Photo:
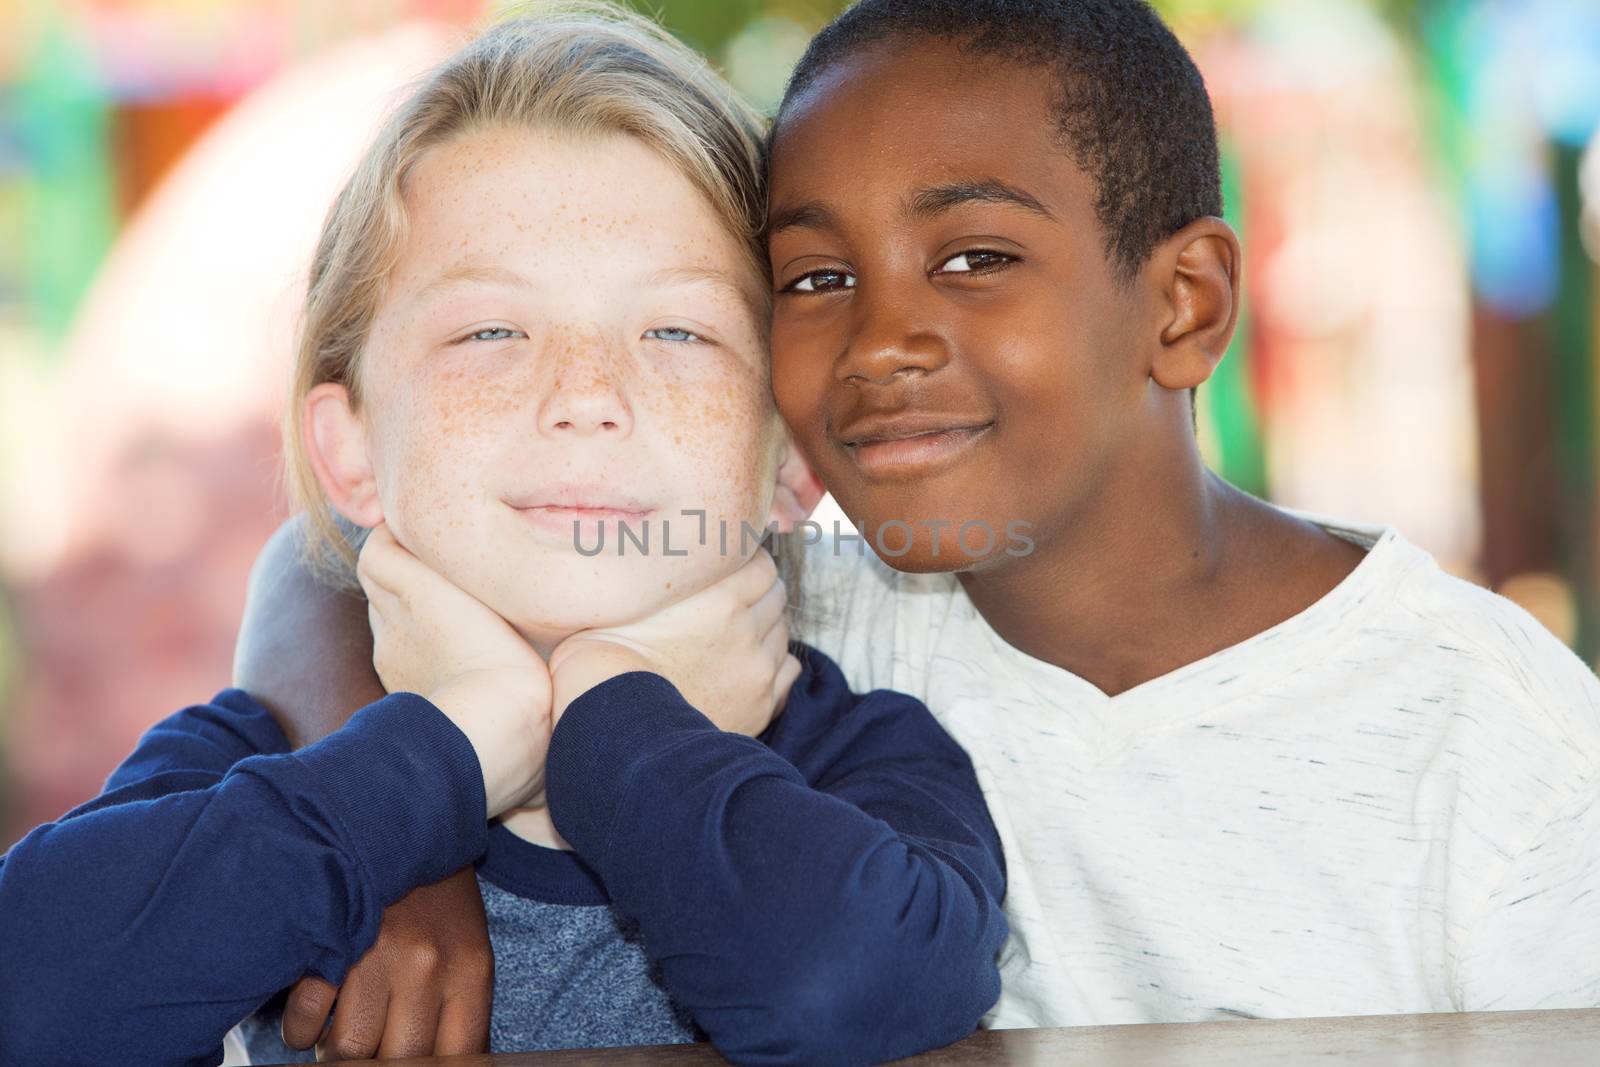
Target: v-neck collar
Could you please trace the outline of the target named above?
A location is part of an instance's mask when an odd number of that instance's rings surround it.
[[[1299,613],[1243,641],[1112,696],[1067,669],[1029,655],[1005,641],[957,587],[1002,672],[1029,687],[1040,697],[1045,714],[1065,706],[1093,720],[1094,732],[1104,744],[1156,727],[1206,717],[1239,697],[1262,692],[1296,670],[1311,656],[1325,658],[1360,628],[1350,624],[1356,616],[1379,610],[1391,601],[1406,572],[1430,558],[1390,528],[1349,523],[1284,509],[1340,538],[1368,549],[1367,555],[1337,586]],[[1232,694],[1219,692],[1230,686],[1238,686]]]

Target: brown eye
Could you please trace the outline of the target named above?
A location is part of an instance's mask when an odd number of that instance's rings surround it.
[[[998,252],[982,250],[974,250],[952,256],[941,264],[935,273],[985,273],[999,269],[1010,263],[1015,261],[1015,257]]]
[[[807,273],[783,288],[782,292],[808,293],[833,292],[853,288],[856,283],[855,277],[847,272],[835,270],[820,270]]]

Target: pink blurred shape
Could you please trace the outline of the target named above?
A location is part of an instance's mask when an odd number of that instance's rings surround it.
[[[26,403],[6,405],[26,426],[6,428],[26,448],[13,457],[10,498],[0,503],[0,566],[9,576],[23,640],[23,676],[9,708],[10,826],[0,826],[0,845],[90,797],[149,724],[226,686],[249,565],[282,513],[274,489],[278,420],[304,272],[327,207],[398,92],[450,44],[445,30],[415,23],[323,54],[261,87],[220,120],[145,202],[107,260],[71,332],[61,374]]]
[[[326,51],[265,84],[221,118],[149,197],[123,232],[86,299],[67,341],[62,376],[31,416],[37,420],[24,439],[36,446],[14,482],[4,561],[13,573],[39,575],[107,535],[104,501],[132,442],[155,437],[190,442],[221,439],[251,421],[276,420],[281,410],[293,335],[306,269],[325,212],[376,127],[408,82],[443,55],[450,32],[432,24],[412,23]]]

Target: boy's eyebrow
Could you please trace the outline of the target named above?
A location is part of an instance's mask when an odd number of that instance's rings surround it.
[[[913,216],[924,218],[937,215],[965,203],[978,202],[1009,204],[1053,222],[1058,220],[1039,200],[1026,192],[997,179],[987,178],[961,181],[919,190],[907,200],[907,213]]]
[[[707,283],[723,289],[742,300],[748,300],[755,291],[749,283],[741,284],[739,277],[732,272],[712,266],[692,266],[687,265],[657,269],[642,278],[642,288],[651,288],[682,284]]]
[[[644,277],[643,284],[649,287],[686,283],[707,282],[728,287],[738,291],[743,291],[733,274],[723,269],[707,266],[677,266],[657,269]]]
[[[769,235],[791,228],[810,228],[815,229],[828,228],[834,225],[834,217],[820,201],[808,201],[775,212],[769,217],[767,231]]]
[[[1057,222],[1057,218],[1041,201],[1024,191],[997,179],[986,178],[960,181],[919,190],[907,200],[907,213],[918,218],[934,216],[965,203],[980,202],[1007,204],[1023,209],[1048,221]],[[819,201],[808,201],[775,212],[770,216],[767,229],[769,235],[791,228],[827,228],[835,226],[834,215]]]
[[[496,284],[512,287],[531,288],[533,284],[522,275],[509,268],[464,262],[447,269],[427,283],[418,294],[419,298],[457,284],[474,282]]]

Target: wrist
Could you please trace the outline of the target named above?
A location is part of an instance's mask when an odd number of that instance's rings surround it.
[[[487,819],[521,805],[543,790],[544,761],[549,737],[548,691],[525,678],[497,676],[494,672],[478,672],[448,680],[428,694],[428,700],[464,734],[477,757],[484,784]]]
[[[552,668],[553,696],[551,722],[552,729],[572,702],[595,687],[621,675],[638,671],[653,671],[653,666],[643,655],[623,645],[601,640],[586,640],[559,658],[559,665]],[[552,662],[557,663],[557,657],[552,657]]]

